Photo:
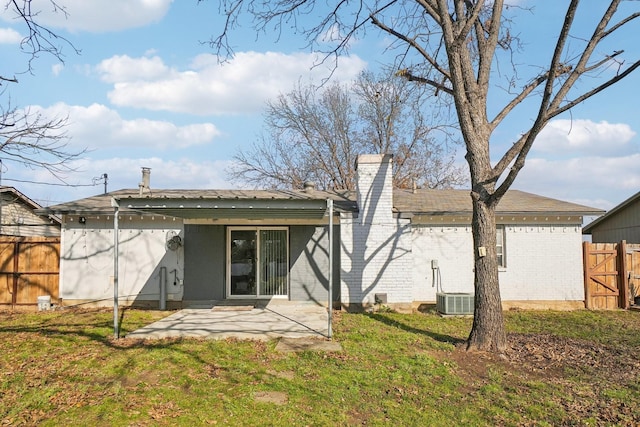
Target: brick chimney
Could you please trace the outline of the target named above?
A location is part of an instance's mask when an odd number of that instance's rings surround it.
[[[363,224],[386,223],[392,222],[393,218],[392,212],[393,206],[392,175],[392,154],[368,154],[358,156],[356,166],[357,200],[359,211],[359,222]]]
[[[146,167],[142,167],[142,180],[139,184],[139,196],[142,196],[145,191],[150,193],[150,176],[151,168]]]

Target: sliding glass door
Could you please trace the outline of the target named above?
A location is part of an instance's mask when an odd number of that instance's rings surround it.
[[[234,296],[245,295],[256,295],[256,267],[257,261],[256,254],[257,238],[255,230],[230,230],[228,254],[229,264],[227,269],[229,278],[228,282],[230,286],[228,290],[228,295]]]
[[[227,296],[232,297],[259,297],[288,296],[288,268],[289,264],[288,245],[288,228],[264,227],[230,227],[228,231],[227,264]]]
[[[279,229],[259,230],[259,258],[260,262],[259,285],[259,295],[272,296],[283,295],[287,295],[288,281],[288,261],[287,238],[287,230]]]

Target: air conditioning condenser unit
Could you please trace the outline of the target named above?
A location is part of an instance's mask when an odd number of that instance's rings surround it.
[[[471,315],[474,311],[474,294],[466,293],[436,293],[436,308],[439,313],[447,315]]]

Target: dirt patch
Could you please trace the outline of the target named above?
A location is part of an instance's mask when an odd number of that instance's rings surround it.
[[[560,337],[548,334],[508,334],[508,347],[503,355],[472,351],[466,351],[466,344],[461,344],[452,352],[440,352],[437,356],[443,363],[452,365],[451,369],[463,380],[462,391],[473,392],[490,381],[489,377],[491,370],[501,372],[510,383],[510,387],[521,388],[523,393],[527,393],[527,381],[539,379],[562,388],[566,393],[554,402],[573,418],[565,420],[570,423],[579,418],[592,418],[598,420],[597,424],[628,425],[629,420],[638,420],[637,408],[632,408],[623,401],[610,399],[606,397],[609,390],[628,384],[635,384],[640,376],[640,358],[635,354],[635,349],[622,346],[602,344],[584,340]],[[585,377],[590,385],[587,389],[583,386]],[[582,381],[575,381],[576,377],[581,377]]]
[[[453,353],[447,353],[440,356],[454,361],[460,370],[472,376],[482,377],[488,365],[503,366],[520,372],[524,370],[530,373],[537,373],[547,376],[562,376],[570,374],[581,373],[600,377],[609,382],[625,383],[637,379],[640,374],[640,361],[635,352],[622,346],[606,345],[584,340],[560,337],[548,334],[509,334],[507,349],[503,355],[482,352],[466,351],[466,344],[461,344],[457,346]]]
[[[288,394],[284,392],[268,391],[262,391],[258,392],[255,392],[253,396],[257,402],[267,403],[271,403],[277,405],[285,405],[288,401]]]
[[[640,374],[640,361],[634,351],[621,346],[599,344],[594,342],[542,334],[509,334],[509,346],[506,353],[507,359],[513,364],[522,364],[537,372],[578,372],[593,376],[610,382],[625,383],[637,379]]]
[[[267,370],[268,374],[278,378],[290,380],[293,380],[295,377],[295,373],[292,371],[281,371]]]
[[[152,372],[144,371],[134,375],[128,375],[119,379],[119,381],[123,387],[127,388],[140,387],[142,386],[149,387],[159,384],[162,378],[162,374],[158,372]]]
[[[305,338],[282,338],[275,347],[276,351],[287,352],[312,351],[337,352],[342,351],[342,347],[339,342],[319,339]]]

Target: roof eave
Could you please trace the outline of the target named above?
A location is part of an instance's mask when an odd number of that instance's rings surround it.
[[[596,219],[586,226],[584,227],[583,232],[585,234],[590,234],[593,228],[596,227],[603,222],[607,220],[628,206],[634,203],[638,200],[640,200],[640,192],[638,192],[608,211],[603,211],[603,215]]]

